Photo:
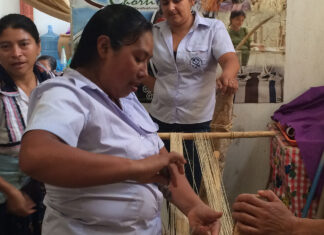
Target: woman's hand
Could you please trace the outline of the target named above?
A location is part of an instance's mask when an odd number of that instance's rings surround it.
[[[220,77],[216,79],[217,89],[219,90],[224,94],[233,94],[237,91],[238,87],[237,74],[239,70],[240,67],[237,55],[232,52],[228,52],[230,53],[226,53],[219,58],[218,61],[223,71],[223,72]]]
[[[268,190],[262,190],[258,192],[258,195],[250,194],[242,194],[237,197],[235,202],[233,205],[233,210],[232,217],[237,221],[236,225],[241,234],[258,235],[264,234],[273,235],[278,235],[291,234],[291,232],[297,222],[295,217],[276,195],[272,191]]]
[[[7,196],[7,210],[11,213],[16,215],[25,217],[35,212],[35,208],[34,210],[35,204],[32,200],[28,195],[23,193],[19,190],[14,187],[12,187],[8,193]]]
[[[136,163],[141,170],[137,172],[143,172],[134,176],[135,180],[141,183],[158,183],[162,184],[167,185],[171,182],[176,188],[177,184],[175,177],[175,171],[177,171],[181,174],[184,174],[184,165],[186,161],[183,156],[179,154],[174,152],[169,152],[171,153],[166,153],[154,155],[141,160],[136,160]]]
[[[236,78],[237,77],[229,76],[226,74],[222,73],[220,77],[216,79],[217,87],[220,91],[221,89],[222,94],[233,94],[237,91],[238,87],[238,82]]]
[[[189,211],[187,215],[192,233],[194,235],[218,235],[220,230],[220,220],[219,220],[222,215],[222,213],[221,212],[217,212],[213,210],[205,204],[201,203],[194,207]]]

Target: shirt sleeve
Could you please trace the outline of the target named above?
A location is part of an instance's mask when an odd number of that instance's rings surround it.
[[[230,52],[235,52],[235,50],[232,41],[224,24],[220,21],[216,21],[216,22],[213,29],[215,30],[214,37],[212,43],[212,51],[213,55],[217,60],[223,55]]]
[[[161,149],[165,146],[164,143],[160,137],[158,137],[158,148]]]
[[[77,146],[79,136],[85,124],[86,118],[86,110],[76,92],[64,86],[54,86],[50,87],[44,86],[35,89],[31,96],[27,120],[27,127],[25,133],[31,130],[45,130],[57,136],[71,146]]]

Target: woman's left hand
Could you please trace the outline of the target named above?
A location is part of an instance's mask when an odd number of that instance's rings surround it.
[[[238,82],[236,78],[237,77],[232,77],[227,75],[223,73],[222,73],[220,77],[216,79],[217,87],[220,91],[221,89],[222,94],[233,94],[237,91],[238,87]]]
[[[211,209],[211,208],[204,204],[199,204],[191,209],[188,213],[187,215],[192,233],[194,235],[218,235],[220,230],[220,220],[219,220],[222,215],[222,213],[221,212],[217,212]]]
[[[233,52],[228,52],[230,53],[226,53],[219,58],[218,61],[223,71],[220,77],[216,79],[217,89],[221,90],[222,94],[233,94],[237,91],[238,87],[237,74],[239,70],[240,66],[237,55]]]

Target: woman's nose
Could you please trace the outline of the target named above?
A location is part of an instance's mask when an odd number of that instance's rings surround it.
[[[138,76],[138,77],[142,79],[143,78],[147,77],[148,75],[148,73],[147,64],[139,71]]]
[[[169,1],[169,3],[167,7],[168,11],[173,11],[175,8],[175,4],[171,1]]]
[[[22,51],[20,47],[18,46],[20,45],[14,45],[12,49],[12,53],[11,53],[13,57],[20,57],[22,55]]]

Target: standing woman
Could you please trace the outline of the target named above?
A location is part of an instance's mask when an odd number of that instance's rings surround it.
[[[66,70],[63,77],[51,79],[40,85],[32,94],[28,117],[28,125],[22,140],[20,164],[24,172],[45,183],[47,192],[44,201],[46,208],[42,231],[44,235],[155,235],[161,235],[161,224],[160,211],[162,204],[162,194],[159,190],[157,184],[167,184],[171,193],[170,200],[188,217],[191,228],[199,234],[207,234],[207,230],[214,235],[218,234],[220,214],[206,206],[192,190],[185,178],[183,170],[184,158],[176,153],[168,153],[156,132],[157,128],[144,108],[139,102],[134,93],[147,75],[147,63],[152,54],[153,45],[152,34],[152,26],[139,11],[129,6],[116,4],[107,6],[95,13],[85,27],[71,63],[71,69]]]
[[[44,209],[42,202],[43,194],[40,183],[30,179],[20,171],[18,161],[18,155],[20,148],[20,141],[25,128],[29,98],[32,90],[41,82],[49,78],[49,74],[36,65],[35,66],[36,59],[40,52],[40,41],[38,32],[34,23],[28,18],[22,15],[16,14],[10,14],[0,19],[0,128],[0,235],[31,235],[40,234],[41,225]]]
[[[153,120],[158,123],[160,132],[205,132],[210,130],[209,124],[212,119],[215,103],[216,87],[221,90],[223,94],[230,94],[235,92],[238,87],[238,83],[236,79],[236,75],[239,69],[239,65],[237,57],[230,38],[224,25],[221,21],[214,19],[203,18],[196,12],[190,11],[194,4],[194,0],[160,0],[160,6],[166,21],[155,24],[153,30],[154,44],[154,48],[152,61],[157,70],[156,77],[149,77],[143,82],[153,91],[153,99],[150,108],[150,113],[154,119]],[[201,175],[198,157],[194,155],[193,147],[190,142],[187,146],[189,158],[193,157],[195,177],[194,176],[198,191],[201,179]],[[216,79],[216,68],[219,63],[223,71],[220,77]],[[189,181],[194,185],[188,166],[186,171]]]
[[[246,17],[246,14],[242,10],[240,11],[232,11],[230,15],[229,34],[231,38],[233,44],[236,49],[237,46],[248,33],[248,32],[247,28],[243,27],[242,26]],[[242,66],[246,66],[248,62],[250,53],[250,49],[251,39],[249,38],[239,50],[240,50],[241,64]]]

